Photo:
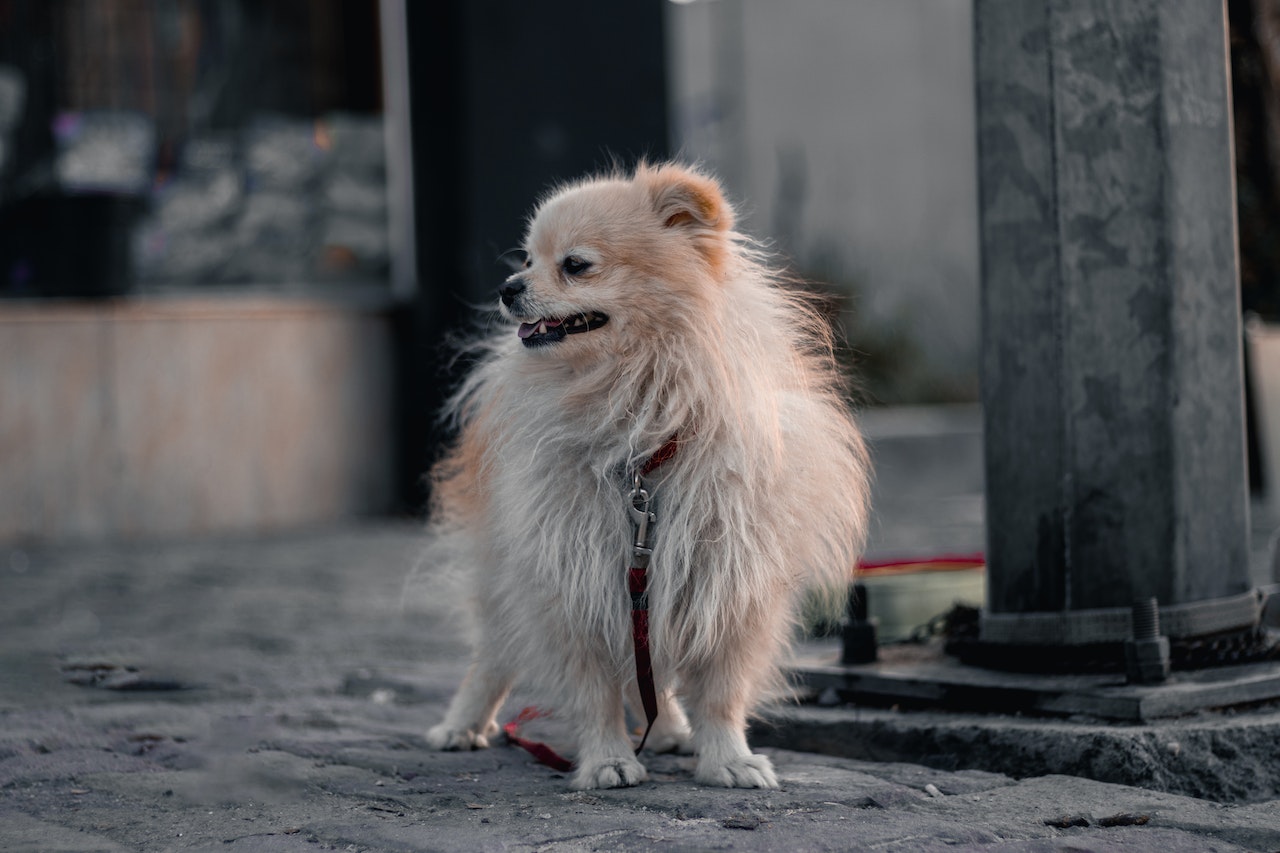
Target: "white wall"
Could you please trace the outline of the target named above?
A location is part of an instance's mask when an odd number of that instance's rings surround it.
[[[802,272],[824,266],[838,278],[855,282],[860,294],[845,325],[855,334],[900,323],[923,361],[903,379],[905,393],[932,396],[945,386],[947,395],[976,398],[978,345],[978,256],[971,0],[699,0],[686,4],[668,3],[675,147],[718,172],[747,212],[746,229],[791,255]]]

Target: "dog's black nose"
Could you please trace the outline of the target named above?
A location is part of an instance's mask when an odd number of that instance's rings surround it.
[[[523,279],[516,278],[506,281],[499,289],[499,295],[504,305],[510,307],[521,293],[525,291],[527,285]]]

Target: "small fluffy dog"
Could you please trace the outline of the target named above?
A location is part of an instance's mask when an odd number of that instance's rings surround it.
[[[780,666],[808,588],[826,588],[842,601],[866,529],[869,467],[864,444],[843,395],[828,328],[803,295],[782,287],[749,241],[734,230],[734,213],[716,180],[683,165],[639,165],[633,173],[587,179],[558,189],[539,203],[523,241],[527,260],[500,288],[501,313],[510,321],[494,337],[451,405],[461,429],[457,443],[434,470],[433,558],[467,571],[479,630],[473,662],[444,719],[426,735],[433,748],[480,749],[499,731],[495,716],[516,679],[538,689],[578,736],[574,789],[632,786],[647,778],[626,729],[624,700],[639,708],[627,576],[635,556],[634,479],[641,469],[650,502],[648,603],[658,714],[647,741],[652,749],[696,752],[696,780],[721,787],[777,787],[770,760],[749,750],[745,734],[749,713],[781,684]]]

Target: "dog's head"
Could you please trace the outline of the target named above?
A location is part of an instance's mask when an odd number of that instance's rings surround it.
[[[538,206],[524,238],[525,267],[508,278],[499,289],[501,311],[519,324],[518,335],[527,350],[576,358],[624,352],[627,347],[671,327],[673,319],[701,316],[701,303],[726,275],[733,249],[733,213],[716,181],[689,168],[673,165],[649,166],[641,164],[633,176],[590,179],[557,190]]]

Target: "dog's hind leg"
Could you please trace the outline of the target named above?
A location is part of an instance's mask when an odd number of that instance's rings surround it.
[[[486,748],[490,745],[489,740],[500,729],[495,717],[512,686],[513,678],[510,672],[504,668],[493,664],[489,658],[480,655],[472,664],[468,673],[453,698],[443,721],[427,730],[426,739],[433,748],[443,750],[462,750]]]

